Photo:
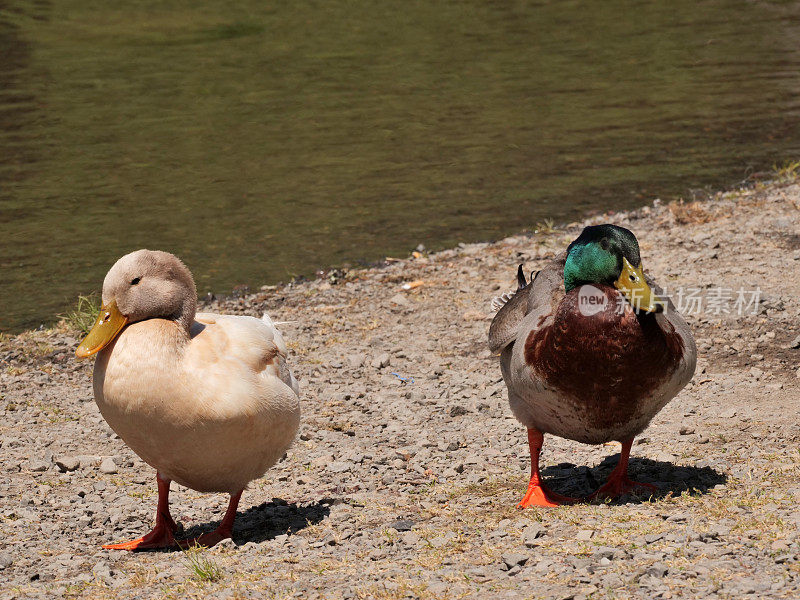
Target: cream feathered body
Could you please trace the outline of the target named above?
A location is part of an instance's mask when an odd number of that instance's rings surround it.
[[[128,325],[114,342],[99,353],[93,377],[95,399],[103,417],[130,448],[164,477],[201,492],[236,492],[261,475],[281,457],[293,440],[299,425],[300,411],[297,383],[286,365],[286,348],[280,334],[271,322],[251,317],[198,313],[188,335],[176,322],[163,319],[149,319]]]

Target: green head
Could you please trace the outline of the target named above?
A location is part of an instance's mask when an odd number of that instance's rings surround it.
[[[614,225],[606,224],[586,227],[578,238],[568,246],[564,272],[564,284],[567,292],[582,284],[601,284],[612,285],[622,292],[634,308],[648,312],[660,312],[663,308],[663,302],[654,295],[645,280],[638,242],[633,233],[627,229]]]

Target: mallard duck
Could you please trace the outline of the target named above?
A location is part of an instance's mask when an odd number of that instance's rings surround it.
[[[656,489],[653,485],[634,482],[628,476],[628,460],[633,438],[646,428],[653,417],[693,378],[696,362],[696,345],[688,325],[659,287],[644,274],[637,240],[631,230],[609,224],[586,227],[568,247],[527,282],[520,266],[518,291],[505,298],[489,329],[489,345],[492,353],[501,353],[500,362],[513,414],[527,428],[531,462],[531,476],[528,491],[518,506],[552,506],[577,500],[551,492],[541,481],[538,462],[544,433],[588,444],[600,444],[616,440],[623,444],[619,461],[609,478],[591,497],[615,497],[632,491],[637,487]]]
[[[228,316],[196,312],[196,288],[190,271],[174,254],[140,249],[117,260],[104,279],[100,316],[75,353],[81,359],[97,354],[93,377],[94,396],[102,416],[129,447],[157,471],[158,505],[154,530],[137,540],[103,546],[110,549],[136,550],[193,545],[211,546],[231,535],[239,499],[248,482],[260,477],[283,455],[295,437],[300,417],[298,386],[287,365],[285,341],[268,317]],[[168,497],[171,480],[200,492],[227,492],[232,496],[219,528],[194,539],[175,541],[176,524],[169,513]]]

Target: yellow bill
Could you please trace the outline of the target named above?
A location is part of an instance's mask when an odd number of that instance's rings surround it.
[[[86,358],[95,354],[111,342],[118,335],[121,330],[127,323],[128,319],[120,313],[114,300],[107,305],[102,306],[98,317],[92,328],[76,350],[76,356],[79,358]]]
[[[646,281],[644,275],[642,266],[637,267],[633,267],[627,258],[623,257],[623,266],[621,274],[614,284],[617,289],[624,294],[627,299],[634,309],[648,313],[658,312],[662,312],[666,305],[666,301],[655,295]]]

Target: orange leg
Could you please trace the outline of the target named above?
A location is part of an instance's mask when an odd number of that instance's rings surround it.
[[[518,508],[525,508],[531,506],[551,507],[566,503],[573,503],[578,501],[577,499],[558,494],[546,488],[541,482],[541,477],[539,469],[539,457],[543,441],[543,434],[535,429],[527,429],[531,461],[531,476],[528,488],[524,497],[518,505]]]
[[[177,529],[177,525],[170,515],[168,503],[170,480],[164,480],[157,472],[158,502],[155,526],[151,532],[141,538],[127,542],[103,545],[104,549],[128,550],[129,551],[176,547],[176,542],[173,535]]]
[[[225,539],[232,537],[232,531],[238,505],[243,489],[237,493],[231,495],[228,508],[219,526],[213,531],[199,536],[195,538],[179,541],[180,546],[186,548],[194,546],[199,546],[210,547]]]
[[[622,447],[618,463],[610,475],[606,483],[591,495],[589,499],[602,498],[615,498],[621,495],[629,493],[638,487],[653,491],[658,491],[657,486],[646,483],[635,482],[628,477],[628,467],[630,451],[633,442],[633,438],[621,442]]]

